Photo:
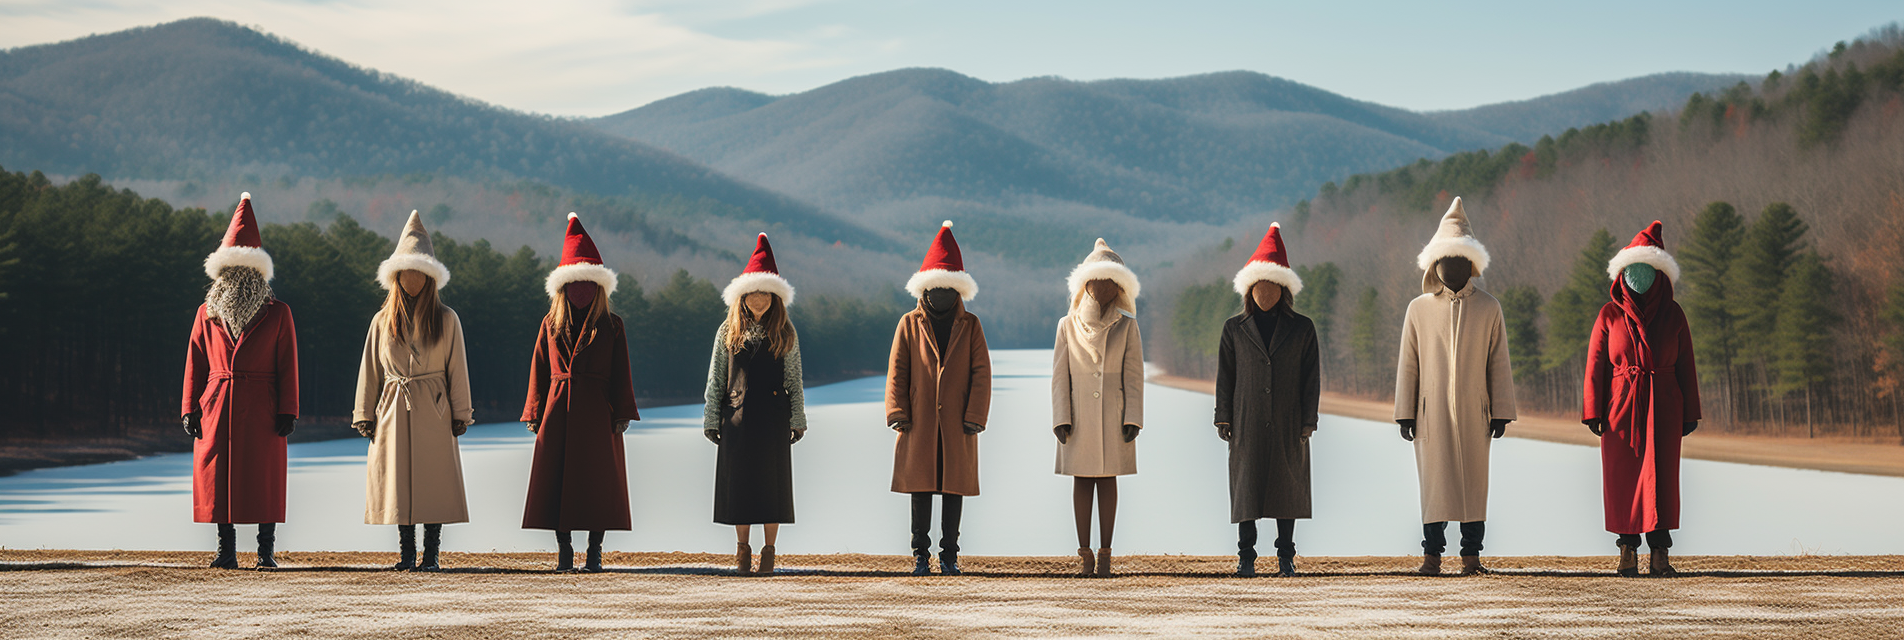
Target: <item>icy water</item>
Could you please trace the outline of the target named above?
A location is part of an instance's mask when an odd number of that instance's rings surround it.
[[[1904,479],[1688,460],[1684,467],[1684,528],[1676,536],[1676,550],[1688,554],[1904,554]],[[809,434],[795,449],[797,524],[783,527],[778,547],[784,553],[845,552],[899,554],[908,553],[908,499],[888,491],[894,435],[882,425],[883,378],[868,378],[808,389]],[[122,462],[36,471],[0,479],[0,546],[14,548],[211,549],[213,527],[191,522],[188,453]],[[982,496],[966,500],[961,546],[972,555],[1070,555],[1076,548],[1070,505],[1071,479],[1053,474],[1055,441],[1049,430],[1049,350],[994,351],[995,395],[990,427],[981,438]],[[1228,522],[1225,448],[1210,426],[1212,397],[1154,385],[1145,390],[1148,425],[1139,441],[1139,475],[1121,478],[1115,549],[1124,554],[1233,554],[1235,527]],[[1299,524],[1297,542],[1304,555],[1401,555],[1419,552],[1417,483],[1411,447],[1397,437],[1392,424],[1325,416],[1313,441],[1315,519]],[[1495,443],[1487,553],[1506,555],[1600,555],[1613,553],[1612,537],[1602,531],[1596,449],[1509,438]],[[700,435],[700,406],[649,407],[625,439],[635,530],[609,534],[610,547],[630,551],[732,551],[732,529],[710,523],[715,448]],[[291,446],[288,524],[279,527],[281,550],[385,550],[395,548],[394,527],[363,525],[365,441],[343,440]],[[554,548],[551,534],[519,529],[533,442],[519,422],[475,426],[461,440],[472,523],[447,527],[444,544],[451,550],[534,551]],[[249,527],[241,529],[242,548],[249,549]]]

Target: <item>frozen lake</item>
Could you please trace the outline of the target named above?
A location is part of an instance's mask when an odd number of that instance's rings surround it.
[[[1684,529],[1676,533],[1675,551],[1688,554],[1904,554],[1904,479],[1689,460],[1684,463]],[[782,553],[908,553],[907,497],[889,492],[893,434],[883,426],[883,378],[868,378],[808,389],[809,434],[795,449],[797,523],[783,528],[778,546]],[[36,471],[0,479],[0,547],[164,550],[213,548],[213,528],[191,522],[189,453],[122,462]],[[1071,479],[1053,474],[1055,441],[1049,430],[1049,350],[994,351],[995,393],[990,428],[981,438],[982,496],[966,500],[961,545],[969,555],[1070,555],[1076,550],[1070,506]],[[1121,478],[1116,549],[1123,554],[1232,554],[1236,529],[1227,520],[1225,449],[1210,425],[1212,397],[1154,385],[1146,389],[1147,427],[1138,442],[1139,475]],[[1417,483],[1411,445],[1398,439],[1393,425],[1325,415],[1312,442],[1316,519],[1298,525],[1297,544],[1304,555],[1402,555],[1419,553]],[[1602,530],[1597,449],[1509,438],[1494,443],[1488,555],[1609,555],[1614,538]],[[732,552],[732,529],[711,523],[714,447],[700,435],[700,406],[650,407],[625,439],[635,530],[609,534],[608,545],[617,550]],[[280,550],[395,550],[394,527],[362,525],[366,442],[356,439],[292,445],[288,523],[280,527]],[[471,551],[552,550],[551,534],[519,529],[533,440],[521,424],[476,425],[461,440],[472,523],[445,528],[445,549]],[[251,528],[243,527],[240,549],[249,551]]]

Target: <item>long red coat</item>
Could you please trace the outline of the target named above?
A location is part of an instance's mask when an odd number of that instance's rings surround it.
[[[1584,382],[1584,421],[1604,419],[1610,423],[1601,441],[1606,530],[1620,534],[1637,534],[1678,528],[1680,511],[1679,472],[1683,423],[1701,419],[1698,383],[1693,347],[1684,312],[1672,298],[1671,283],[1662,275],[1649,292],[1662,296],[1646,331],[1651,353],[1650,364],[1641,357],[1640,340],[1630,326],[1619,300],[1630,294],[1619,281],[1613,284],[1614,301],[1602,306],[1590,338]]]
[[[575,349],[566,333],[543,320],[534,349],[527,398],[521,421],[539,423],[522,528],[568,531],[630,530],[631,516],[622,436],[613,430],[614,421],[639,419],[633,390],[627,340],[622,319],[613,313],[605,315],[592,332],[586,330],[575,340],[581,348]]]
[[[286,439],[276,433],[276,414],[299,414],[299,393],[296,332],[290,308],[276,300],[267,302],[250,328],[235,342],[220,320],[208,318],[203,304],[197,311],[188,348],[183,385],[182,414],[201,413],[201,435],[194,443],[194,518],[197,523],[284,523],[287,467]]]

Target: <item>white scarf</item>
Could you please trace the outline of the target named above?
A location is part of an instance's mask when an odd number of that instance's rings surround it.
[[[1079,342],[1091,357],[1093,364],[1101,361],[1105,339],[1104,330],[1116,323],[1120,319],[1121,311],[1114,305],[1107,308],[1101,306],[1094,297],[1087,293],[1080,296],[1081,300],[1073,307],[1067,317]]]

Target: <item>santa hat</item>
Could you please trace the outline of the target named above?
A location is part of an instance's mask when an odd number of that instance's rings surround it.
[[[395,290],[397,286],[397,274],[406,270],[413,270],[423,273],[433,279],[438,290],[446,287],[450,279],[450,273],[446,266],[435,257],[432,242],[428,232],[423,226],[419,213],[414,209],[398,239],[396,248],[392,255],[379,265],[377,279],[380,286],[387,290]]]
[[[1471,225],[1467,217],[1460,197],[1456,197],[1442,218],[1434,236],[1418,255],[1418,267],[1425,271],[1430,270],[1436,261],[1450,257],[1460,257],[1469,260],[1473,268],[1472,276],[1479,277],[1489,265],[1490,257],[1485,247],[1473,237]]]
[[[204,263],[205,272],[209,278],[217,279],[220,271],[227,267],[248,267],[258,270],[268,283],[275,275],[273,260],[261,245],[260,227],[255,217],[249,193],[245,192],[241,197],[219,249],[208,255]]]
[[[1654,267],[1667,277],[1669,281],[1678,282],[1681,270],[1675,259],[1663,249],[1663,224],[1656,219],[1646,228],[1637,234],[1630,243],[1610,260],[1607,272],[1610,279],[1617,279],[1624,268],[1633,264],[1646,264]]]
[[[545,284],[545,290],[551,298],[556,297],[564,285],[571,282],[588,281],[598,284],[605,295],[612,295],[616,288],[617,280],[615,272],[604,266],[596,246],[582,226],[576,213],[569,213],[561,260],[557,268],[550,273]]]
[[[1103,239],[1098,238],[1092,251],[1067,277],[1067,284],[1074,306],[1080,298],[1086,283],[1095,280],[1110,280],[1122,289],[1123,293],[1118,300],[1118,306],[1135,313],[1134,301],[1139,295],[1141,285],[1135,273],[1127,267],[1119,254],[1113,251]]]
[[[1233,288],[1240,295],[1249,295],[1249,291],[1256,282],[1267,281],[1287,287],[1291,295],[1299,294],[1303,287],[1300,277],[1290,266],[1280,231],[1280,223],[1272,223],[1247,264],[1233,277]]]
[[[779,297],[784,305],[792,306],[795,291],[791,284],[779,274],[774,256],[767,234],[760,233],[753,253],[743,273],[733,279],[725,289],[722,296],[725,303],[731,307],[747,294],[758,292],[771,293]]]
[[[965,272],[960,251],[951,231],[953,223],[949,219],[943,223],[926,255],[920,270],[907,281],[906,290],[917,298],[922,296],[928,290],[938,288],[952,288],[961,295],[962,300],[967,301],[974,299],[978,289],[975,279]]]

